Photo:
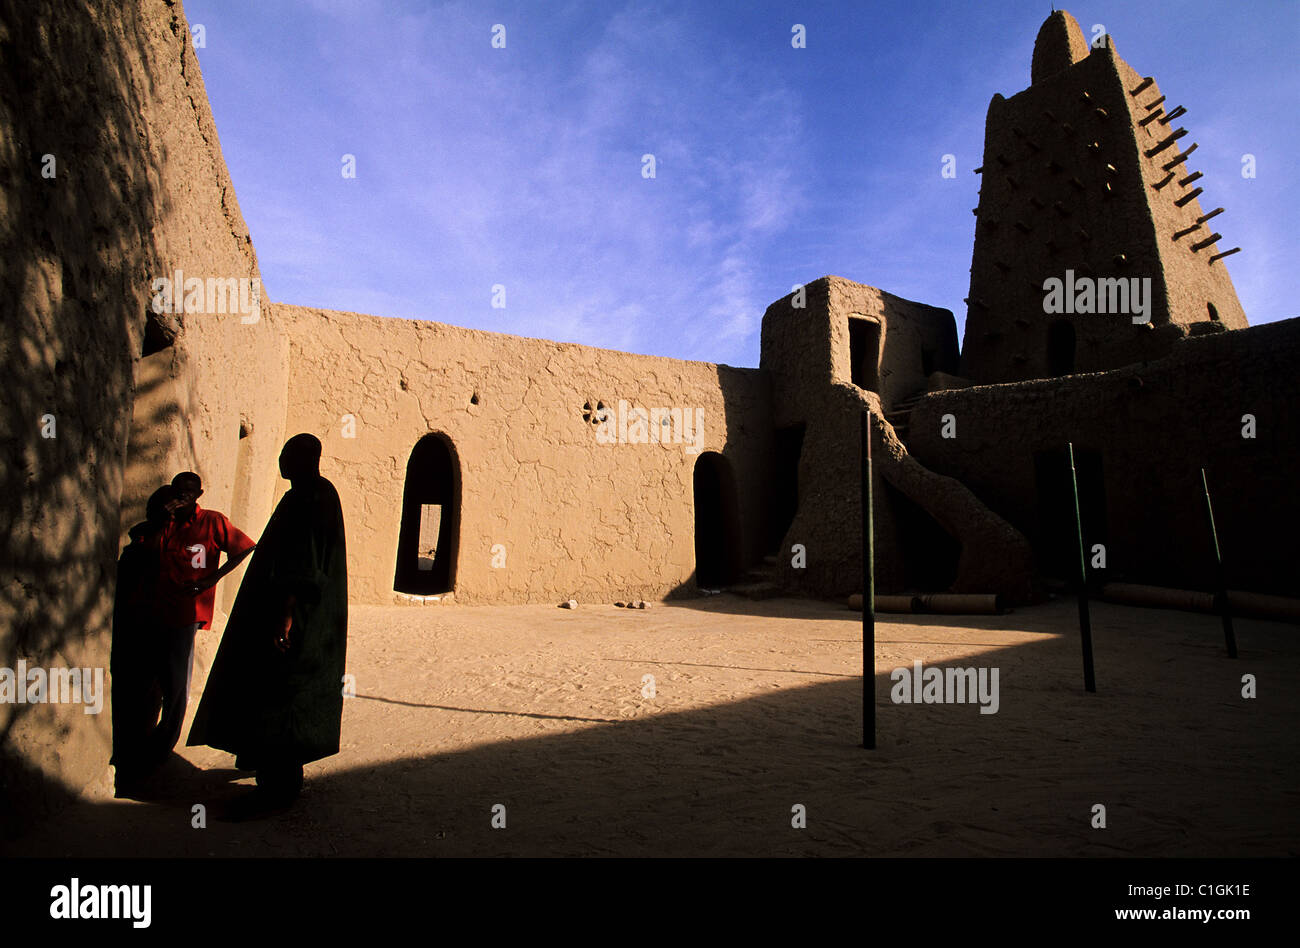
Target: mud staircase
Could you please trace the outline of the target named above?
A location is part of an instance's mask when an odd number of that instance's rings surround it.
[[[884,413],[877,426],[882,448],[877,463],[880,476],[889,484],[931,516],[960,546],[957,575],[949,591],[959,593],[998,593],[1007,602],[1027,601],[1032,595],[1033,555],[1029,543],[1019,531],[986,506],[972,491],[958,480],[932,471],[911,456],[904,440],[914,408],[928,392],[918,391],[901,400]]]
[[[782,596],[784,592],[778,581],[779,569],[778,556],[768,555],[759,563],[750,568],[738,582],[726,586],[727,591],[753,600],[761,600]]]
[[[896,435],[900,441],[906,444],[910,426],[910,416],[914,407],[928,392],[925,388],[921,388],[895,403],[884,415],[894,429]]]

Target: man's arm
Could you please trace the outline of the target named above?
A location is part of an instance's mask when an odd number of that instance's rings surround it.
[[[194,596],[215,585],[219,580],[232,571],[256,548],[255,544],[232,556],[228,556],[226,561],[217,572],[197,582],[190,588]]]
[[[233,525],[229,518],[217,511],[208,511],[207,515],[217,518],[217,526],[214,533],[218,548],[227,554],[227,562],[215,573],[201,580],[192,587],[192,593],[196,595],[213,586],[222,578],[236,568],[256,547],[256,543],[249,537]]]

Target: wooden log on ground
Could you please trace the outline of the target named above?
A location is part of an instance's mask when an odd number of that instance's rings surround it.
[[[920,595],[920,612],[948,615],[994,615],[1003,612],[998,594],[963,594],[935,593]]]
[[[917,607],[918,603],[916,597],[901,595],[879,595],[875,596],[876,613],[912,613],[918,611]],[[863,598],[861,593],[849,595],[848,604],[850,609],[857,611],[862,610]]]

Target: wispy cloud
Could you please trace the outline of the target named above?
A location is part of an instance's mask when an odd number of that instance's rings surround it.
[[[200,53],[225,151],[273,298],[674,356],[755,365],[762,311],[795,284],[832,272],[954,311],[960,323],[967,284],[985,109],[993,93],[1013,94],[1027,84],[1033,37],[1044,11],[1027,0],[1003,9],[961,5],[937,18],[906,5],[890,8],[809,2],[798,9],[810,37],[807,50],[790,48],[790,11],[777,2],[608,6],[600,3],[478,5],[393,0],[378,17],[370,0],[305,0],[268,5],[188,0],[187,14],[208,22],[208,48]],[[1231,258],[1241,296],[1271,304],[1294,297],[1294,277],[1273,258],[1297,244],[1271,210],[1295,196],[1276,180],[1248,190],[1222,183],[1243,244],[1262,240],[1270,250]],[[1277,95],[1228,95],[1236,86],[1259,87],[1263,65],[1244,63],[1245,77],[1221,71],[1201,117],[1209,130],[1235,120],[1223,162],[1244,142],[1272,157],[1288,154],[1296,136],[1255,113],[1277,105]],[[1125,33],[1126,22],[1107,22],[1124,54],[1170,87],[1195,83],[1177,70],[1203,70]],[[1215,27],[1236,50],[1261,29],[1233,19]],[[1156,11],[1132,22],[1144,29],[1179,2],[1156,0]],[[957,180],[938,175],[944,153],[957,156]],[[493,23],[506,25],[506,49],[490,45]],[[344,153],[356,155],[356,179],[339,174]],[[490,307],[494,283],[506,286],[506,309]],[[644,154],[655,156],[655,178],[642,177]]]

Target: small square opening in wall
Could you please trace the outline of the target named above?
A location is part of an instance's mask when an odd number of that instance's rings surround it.
[[[850,317],[848,321],[849,331],[850,365],[850,381],[862,389],[879,392],[880,322],[858,317]]]
[[[178,325],[174,317],[158,314],[149,309],[146,313],[142,351],[142,357],[154,354],[172,346],[178,333]]]

